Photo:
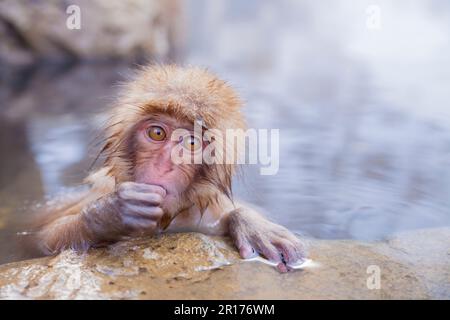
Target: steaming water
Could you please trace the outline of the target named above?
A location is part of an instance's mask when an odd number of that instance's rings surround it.
[[[245,113],[252,128],[280,129],[279,172],[272,176],[260,176],[258,166],[244,167],[245,178],[235,182],[235,194],[264,208],[270,218],[296,231],[320,238],[380,239],[399,230],[450,225],[450,48],[447,40],[450,27],[449,5],[441,1],[380,1],[381,27],[375,30],[366,27],[366,3],[349,1],[310,2],[302,1],[218,1],[195,1],[186,11],[190,35],[183,60],[188,63],[206,65],[223,76],[238,89],[247,103]],[[104,117],[96,112],[108,106],[115,91],[114,84],[125,70],[124,66],[86,65],[55,72],[47,68],[24,74],[14,74],[8,84],[0,86],[0,264],[18,259],[15,245],[18,231],[17,223],[30,213],[29,207],[46,200],[56,193],[67,192],[78,185],[86,174],[98,148],[91,144]]]

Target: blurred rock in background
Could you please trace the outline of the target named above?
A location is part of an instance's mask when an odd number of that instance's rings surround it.
[[[0,65],[17,66],[29,66],[41,61],[50,62],[64,62],[78,60],[96,61],[109,60],[124,60],[135,61],[141,59],[153,59],[168,60],[173,59],[179,46],[180,6],[177,0],[160,1],[156,0],[73,0],[69,1],[59,0],[38,1],[34,0],[0,0]],[[67,8],[73,4],[80,8],[81,28],[72,30],[66,26],[67,19],[74,13],[66,13]]]

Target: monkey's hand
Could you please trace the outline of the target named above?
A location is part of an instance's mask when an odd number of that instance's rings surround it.
[[[152,234],[158,230],[158,224],[163,215],[163,211],[160,206],[167,192],[160,186],[130,182],[126,182],[119,185],[115,192],[93,203],[83,210],[82,217],[85,225],[90,232],[92,238],[94,243],[98,243],[104,241],[116,241],[125,236]]]
[[[246,259],[250,258],[258,253],[261,254],[270,261],[277,263],[277,269],[281,272],[286,272],[290,270],[289,265],[292,265],[304,259],[305,257],[304,247],[298,238],[288,230],[281,226],[267,220],[257,213],[249,209],[244,208],[232,211],[229,215],[229,233],[238,249],[242,258]]]

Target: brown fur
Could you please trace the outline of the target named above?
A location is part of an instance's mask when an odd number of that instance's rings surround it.
[[[111,111],[111,116],[106,127],[106,142],[101,154],[105,157],[104,165],[107,170],[107,175],[115,178],[116,183],[133,180],[133,155],[129,147],[136,124],[146,120],[152,114],[161,113],[192,122],[202,118],[205,127],[219,130],[224,134],[226,129],[245,129],[245,122],[241,112],[242,102],[231,87],[206,70],[198,67],[187,67],[151,65],[138,70],[132,80],[124,85],[115,107]],[[215,193],[219,192],[231,197],[231,178],[235,170],[234,165],[221,165],[205,166],[196,180],[186,197],[204,210],[210,201],[214,200]]]
[[[259,213],[247,206],[231,201],[231,180],[236,167],[229,164],[197,165],[193,166],[182,164],[174,168],[167,151],[146,140],[140,128],[145,127],[146,123],[160,117],[172,123],[171,128],[201,119],[206,128],[218,130],[224,137],[227,129],[245,129],[240,100],[229,86],[205,70],[194,67],[183,68],[172,66],[146,66],[137,72],[133,80],[125,85],[116,105],[111,110],[112,115],[105,129],[105,142],[100,158],[104,161],[102,167],[87,178],[90,189],[57,205],[46,209],[46,215],[39,218],[35,242],[41,253],[52,254],[68,248],[85,249],[121,239],[125,236],[152,234],[166,228],[170,231],[196,231],[217,235],[230,235],[243,258],[252,257],[256,252],[277,263],[277,267],[282,273],[290,270],[289,263],[293,263],[304,257],[304,250],[300,241],[285,228],[263,218]],[[214,141],[218,152],[236,156],[241,150],[220,146],[220,141]],[[169,167],[168,173],[159,176],[154,181],[152,176],[160,165]],[[156,184],[164,182],[165,177],[168,184],[164,188]],[[165,146],[172,146],[174,141],[164,141]]]
[[[100,155],[104,165],[88,177],[85,182],[90,185],[90,189],[74,200],[61,206],[50,208],[36,220],[36,227],[43,232],[50,227],[50,223],[62,217],[78,215],[86,205],[114,191],[119,183],[133,180],[134,158],[132,144],[134,131],[138,124],[148,119],[150,115],[157,113],[169,114],[173,117],[193,122],[201,118],[205,127],[219,130],[224,134],[226,129],[245,129],[245,122],[241,113],[242,102],[229,85],[206,70],[198,67],[186,67],[153,65],[140,68],[131,80],[125,84],[115,104],[110,111],[111,116],[105,127],[105,142]],[[231,199],[231,182],[235,167],[228,164],[203,165],[184,197],[182,207],[187,208],[193,204],[203,211],[213,204],[218,205],[218,198],[223,194]],[[72,231],[58,232],[54,231],[55,236],[60,238],[53,240],[63,243],[70,242],[69,239],[79,238]],[[166,228],[174,217],[165,215],[161,224]]]

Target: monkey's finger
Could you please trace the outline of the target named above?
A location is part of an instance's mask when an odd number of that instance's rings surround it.
[[[158,185],[144,184],[140,183],[138,184],[137,185],[137,191],[147,193],[157,193],[159,194],[163,197],[165,197],[167,192],[166,191],[164,188]]]
[[[278,267],[276,267],[279,272],[284,273],[285,273],[291,270],[291,268],[285,264],[281,262],[276,266]]]
[[[300,259],[305,260],[307,256],[307,253],[305,248],[302,242],[299,242],[299,244],[295,243],[294,244],[294,248],[296,251],[299,258]]]
[[[247,259],[250,258],[255,255],[255,251],[248,241],[244,235],[243,231],[242,231],[234,229],[231,231],[231,235],[234,241],[235,246],[236,246],[239,251],[240,255],[243,259]]]
[[[154,220],[158,220],[163,216],[163,212],[162,208],[154,206],[141,206],[129,203],[128,203],[123,206],[123,214],[128,216]]]
[[[236,242],[236,245],[239,251],[240,255],[243,259],[248,259],[252,257],[256,254],[255,250],[253,248],[247,240],[242,240],[238,245]]]
[[[269,242],[261,241],[256,243],[255,244],[256,248],[258,252],[264,256],[267,259],[274,262],[281,263],[283,262],[277,248]]]
[[[306,259],[307,255],[307,252],[304,243],[294,236],[291,236],[294,238],[291,243],[292,243],[293,247],[297,253],[298,258],[303,260]]]
[[[157,222],[152,220],[145,219],[127,216],[123,218],[123,222],[127,227],[132,229],[135,230],[155,230],[157,226]]]
[[[306,250],[304,244],[298,237],[293,234],[289,232],[285,232],[283,233],[277,233],[280,237],[292,243],[293,246],[300,258],[305,258],[306,256]]]
[[[276,268],[279,272],[284,273],[288,272],[291,269],[287,265],[282,256],[278,251],[273,245],[265,245],[265,247],[263,247],[262,253],[267,259],[277,263],[277,264]]]
[[[129,200],[133,201],[146,203],[158,205],[159,204],[163,201],[163,196],[157,193],[148,193],[136,192],[135,190],[127,189],[119,193],[119,197],[124,200]]]
[[[275,242],[274,243],[274,244],[283,255],[284,259],[286,263],[294,263],[298,261],[301,258],[298,253],[294,246],[289,242],[285,240],[279,240]]]
[[[125,182],[120,185],[118,189],[119,193],[124,191],[127,190],[133,190],[137,192],[146,193],[157,193],[164,197],[166,196],[166,190],[160,186],[141,183],[131,182]]]

